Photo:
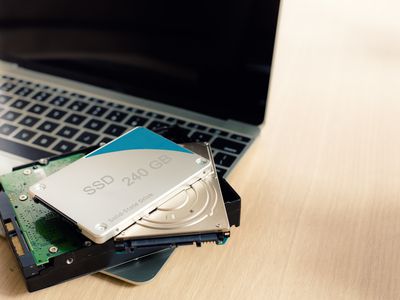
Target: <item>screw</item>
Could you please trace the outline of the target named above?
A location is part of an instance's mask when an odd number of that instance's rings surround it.
[[[57,253],[58,252],[58,248],[56,246],[52,246],[49,248],[49,252],[52,253]]]
[[[206,164],[208,162],[207,159],[203,158],[197,158],[196,161],[197,164],[202,165]]]
[[[92,245],[91,241],[85,241],[84,244],[84,246],[88,247]]]
[[[72,258],[68,258],[66,261],[67,264],[69,265],[73,263],[74,259]]]
[[[107,225],[104,223],[100,223],[102,224],[97,224],[95,227],[96,230],[101,231],[105,231],[107,229]]]
[[[46,185],[44,184],[39,184],[35,186],[35,189],[39,191],[42,191],[46,189]]]
[[[26,201],[28,198],[28,196],[24,194],[22,194],[19,196],[19,200],[22,201]]]
[[[31,170],[29,169],[25,169],[23,172],[24,175],[30,175],[31,174]]]
[[[39,163],[42,165],[47,165],[48,164],[48,160],[44,158],[43,158],[39,160]]]

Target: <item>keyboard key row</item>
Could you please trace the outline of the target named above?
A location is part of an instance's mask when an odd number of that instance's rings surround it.
[[[116,137],[122,134],[131,127],[140,126],[145,126],[152,130],[160,130],[173,124],[184,125],[189,128],[181,128],[187,136],[192,130],[191,139],[198,142],[203,141],[208,142],[212,141],[212,147],[225,152],[216,152],[215,161],[218,166],[218,172],[222,174],[234,163],[236,156],[243,151],[250,138],[236,134],[230,134],[225,131],[207,127],[203,125],[185,121],[172,117],[167,118],[162,114],[142,110],[95,98],[87,98],[83,95],[78,94],[58,95],[52,98],[52,90],[60,94],[60,90],[46,87],[46,91],[35,91],[35,87],[45,89],[42,85],[34,87],[24,82],[27,86],[19,86],[10,82],[0,85],[0,90],[8,92],[14,90],[14,94],[24,97],[29,96],[33,99],[43,102],[50,98],[50,104],[60,107],[68,105],[69,110],[84,114],[73,113],[68,115],[68,111],[36,103],[27,110],[33,114],[40,115],[49,110],[46,115],[49,119],[60,120],[67,116],[66,123],[88,129],[96,132],[85,131],[69,126],[62,126],[59,130],[60,124],[46,120],[37,127],[38,130],[48,133],[54,133],[55,137],[40,133],[33,143],[42,147],[52,147],[55,151],[63,153],[73,150],[79,144],[70,140],[75,137],[76,141],[88,145],[95,143],[99,139],[104,142],[108,142],[112,139],[96,133],[101,131],[105,134]],[[37,132],[27,129],[21,129],[19,132],[17,127],[11,124],[3,124],[0,128],[0,134],[7,135],[13,134],[16,139],[27,142],[34,138]],[[34,127],[41,119],[31,116],[25,116],[19,123],[28,127]],[[29,106],[30,102],[23,99],[17,99],[9,106],[17,110],[22,110]],[[7,111],[0,117],[12,123],[20,117],[21,113],[14,111]],[[12,96],[0,94],[0,104],[5,104],[12,100]],[[120,124],[109,124],[101,118]],[[101,119],[88,119],[87,115],[93,116]],[[55,135],[69,140],[56,139]],[[213,139],[214,134],[221,137]],[[71,97],[79,100],[75,100],[71,103]],[[124,112],[118,110],[126,110]]]

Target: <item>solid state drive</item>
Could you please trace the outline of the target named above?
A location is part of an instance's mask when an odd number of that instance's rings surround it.
[[[58,212],[77,225],[85,236],[97,243],[102,243],[115,236],[169,199],[208,174],[212,171],[212,163],[203,157],[151,131],[141,127],[137,127],[122,136],[103,146],[34,185],[30,189],[31,196]]]

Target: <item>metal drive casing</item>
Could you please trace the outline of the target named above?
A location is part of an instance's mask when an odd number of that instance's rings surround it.
[[[88,154],[81,159],[77,161],[30,187],[30,193],[38,200],[61,214],[72,221],[81,229],[82,233],[96,243],[102,243],[115,236],[169,199],[197,181],[212,172],[212,165],[211,161],[144,128],[137,127],[111,142]]]
[[[126,240],[156,238],[171,236],[176,236],[200,234],[215,233],[224,233],[229,235],[230,230],[230,226],[216,170],[212,162],[213,171],[171,198],[156,209],[116,236],[114,240]],[[213,162],[211,149],[209,145],[202,143],[183,144],[187,148]]]

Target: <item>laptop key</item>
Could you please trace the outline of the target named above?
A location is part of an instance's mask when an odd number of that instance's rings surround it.
[[[24,79],[19,79],[18,82],[24,84],[30,85],[32,83],[30,81],[22,80]]]
[[[4,104],[8,102],[8,101],[12,99],[12,97],[10,96],[0,94],[0,104]]]
[[[48,109],[48,107],[40,104],[35,104],[35,105],[31,107],[28,111],[36,114],[41,114]]]
[[[44,101],[51,96],[51,94],[47,92],[41,91],[32,96],[33,99],[40,101]]]
[[[104,133],[115,136],[119,136],[124,133],[127,129],[126,127],[121,126],[113,124],[111,124],[104,132]]]
[[[79,130],[75,128],[67,126],[65,126],[57,132],[57,136],[58,135],[65,138],[72,138]]]
[[[33,143],[34,144],[44,147],[49,147],[56,139],[47,135],[42,135],[38,137]]]
[[[99,136],[99,135],[93,133],[87,132],[83,132],[76,140],[83,143],[91,145],[92,144],[96,141]]]
[[[20,140],[25,141],[29,141],[36,133],[30,130],[24,129],[23,129],[17,133],[14,137]]]
[[[94,119],[92,119],[83,126],[86,128],[91,129],[96,131],[101,129],[102,128],[103,128],[106,123],[102,121]]]
[[[90,98],[94,100],[93,101],[99,104],[103,104],[106,102],[104,100],[96,98]]]
[[[74,101],[70,106],[67,107],[70,109],[76,111],[83,111],[88,105],[88,104],[82,101],[76,100],[78,101]]]
[[[190,123],[186,125],[188,127],[200,130],[206,130],[206,127],[205,126],[193,123]]]
[[[211,140],[212,136],[213,135],[211,135],[197,131],[191,135],[191,139],[192,139],[196,142],[209,142]]]
[[[15,120],[20,116],[21,116],[21,113],[13,112],[14,111],[9,111],[5,113],[1,118],[2,119],[10,121],[14,121]]]
[[[62,110],[56,109],[52,109],[46,116],[50,118],[58,120],[62,118],[67,112]]]
[[[229,168],[233,163],[235,161],[236,157],[228,154],[222,153],[220,152],[215,155],[214,160],[216,164]]]
[[[106,119],[116,122],[120,122],[124,119],[126,118],[127,114],[119,111],[112,111],[111,113],[107,115]]]
[[[19,123],[20,124],[27,126],[27,127],[31,127],[35,125],[39,120],[40,119],[35,117],[29,116],[27,116],[23,118]]]
[[[210,145],[214,148],[225,151],[229,153],[236,154],[240,154],[246,146],[247,145],[232,141],[222,138],[218,137],[220,138],[216,138],[212,144]]]
[[[82,99],[86,98],[84,95],[76,93],[72,93],[71,95],[72,97],[76,97]]]
[[[11,107],[18,108],[16,109],[21,109],[21,110],[25,108],[30,102],[25,100],[19,99],[17,99],[12,105],[11,103]]]
[[[238,141],[247,143],[250,142],[250,138],[235,134],[232,134],[230,137],[230,138]]]
[[[172,117],[168,117],[166,120],[167,122],[172,123],[176,123],[177,121],[177,119]]]
[[[65,122],[75,125],[79,125],[87,118],[81,115],[75,114],[73,114],[69,116],[65,121]]]
[[[216,134],[222,136],[228,136],[228,132],[220,130],[213,128],[211,128],[207,131],[213,134]]]
[[[128,120],[125,124],[133,127],[138,126],[143,126],[148,120],[148,119],[143,117],[137,116],[133,116],[128,119]]]
[[[4,124],[0,126],[0,134],[7,135],[9,135],[17,129],[17,127],[9,124]]]
[[[167,123],[162,122],[158,121],[153,121],[148,127],[148,129],[152,130],[155,131],[153,130],[158,130],[164,127],[169,127],[169,124]]]
[[[25,87],[23,87],[19,89],[15,92],[15,94],[21,96],[25,96],[23,97],[27,96],[33,92],[33,89]]]
[[[171,124],[175,124],[175,123],[179,125],[182,125],[186,123],[185,121],[178,119],[177,119],[173,117],[168,117],[166,120],[167,122]]]
[[[68,102],[69,102],[70,99],[66,97],[62,96],[59,96],[55,97],[52,101],[51,99],[50,103],[57,106],[63,106]]]
[[[16,86],[16,85],[9,82],[7,82],[5,83],[0,86],[0,90],[6,91],[8,92],[15,88]]]
[[[52,132],[60,125],[58,124],[53,122],[47,121],[43,122],[38,128],[39,130],[51,133]]]
[[[86,113],[94,116],[100,117],[104,115],[104,113],[108,111],[108,109],[101,106],[95,105],[96,106],[92,106]]]
[[[63,140],[55,145],[53,149],[54,150],[62,153],[66,153],[71,151],[75,148],[77,144]]]
[[[146,116],[151,117],[153,117],[157,119],[163,119],[165,116],[164,115],[153,112],[148,112],[147,111]]]

